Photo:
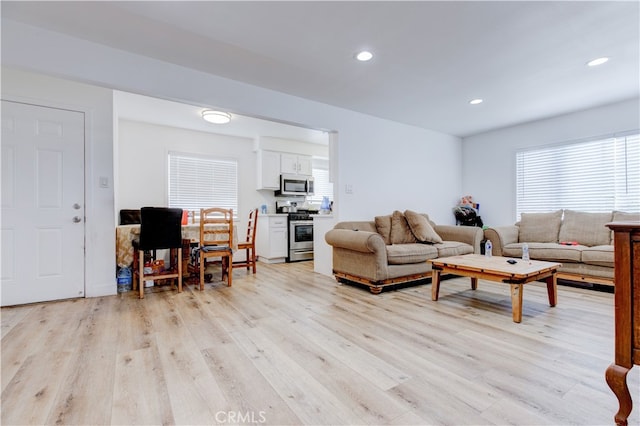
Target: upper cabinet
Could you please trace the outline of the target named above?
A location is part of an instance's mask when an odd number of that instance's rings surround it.
[[[312,157],[308,156],[265,150],[258,150],[257,155],[257,190],[263,189],[276,190],[280,189],[280,174],[294,174],[312,176]]]
[[[312,157],[308,156],[293,154],[282,153],[280,157],[280,172],[284,174],[289,174],[312,175]]]
[[[280,185],[281,163],[281,153],[272,151],[262,150],[258,150],[257,155],[257,189],[263,189],[278,190]]]

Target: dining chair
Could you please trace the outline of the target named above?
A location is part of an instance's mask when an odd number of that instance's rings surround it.
[[[222,281],[227,276],[227,285],[232,286],[233,252],[233,209],[214,208],[200,209],[200,243],[196,257],[200,274],[200,290],[204,290],[205,272],[207,260],[213,258],[221,257],[222,273]]]
[[[238,250],[246,250],[246,261],[242,262],[237,262],[234,266],[238,267],[245,266],[247,270],[251,269],[254,275],[256,272],[256,263],[255,242],[258,218],[258,208],[250,211],[248,220],[246,236],[246,241],[238,241]]]
[[[173,279],[177,279],[178,285],[178,292],[182,292],[182,249],[183,245],[181,227],[182,209],[175,208],[143,207],[141,211],[141,222],[139,239],[135,245],[134,256],[134,266],[133,289],[139,288],[139,298],[144,298],[145,281],[171,279],[173,289]],[[161,260],[156,258],[156,250],[169,249],[169,264],[165,267],[161,266]]]

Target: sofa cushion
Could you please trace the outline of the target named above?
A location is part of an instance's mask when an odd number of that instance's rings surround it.
[[[614,245],[601,245],[599,246],[587,247],[583,250],[582,255],[582,262],[586,264],[601,266],[614,267]]]
[[[455,241],[445,241],[433,245],[437,248],[438,258],[445,257],[461,255],[474,253],[474,248],[472,245],[461,242]]]
[[[401,244],[414,243],[418,242],[411,230],[403,213],[397,210],[393,212],[391,220],[391,229],[390,240],[391,244]]]
[[[376,230],[384,239],[386,246],[391,244],[390,234],[391,236],[391,223],[392,215],[387,215],[385,216],[376,216],[374,219]]]
[[[581,262],[582,256],[582,251],[587,247],[583,246],[568,246],[555,243],[527,243],[529,247],[530,258],[536,260],[562,262]],[[502,255],[506,257],[522,258],[522,245],[525,243],[512,243],[503,247]]]
[[[522,213],[519,225],[519,242],[528,242],[553,243],[558,242],[558,237],[562,216],[562,210],[546,213]]]
[[[442,243],[442,238],[438,235],[429,222],[427,215],[417,213],[410,210],[405,210],[404,215],[411,230],[416,239],[420,242],[427,243]]]
[[[438,257],[438,251],[434,246],[417,243],[406,243],[404,244],[396,244],[387,246],[387,260],[388,264],[396,265],[403,264],[408,264],[424,262],[429,259],[433,259]]]
[[[613,211],[612,220],[612,221],[617,222],[640,221],[640,213],[633,213],[618,211]]]
[[[576,242],[581,245],[590,246],[606,245],[610,243],[611,239],[611,230],[605,225],[612,221],[612,213],[592,213],[569,210],[565,210],[558,238],[560,242]]]
[[[613,211],[612,222],[627,222],[631,221],[640,222],[640,213],[631,213],[619,211]],[[614,235],[613,231],[610,232],[611,240],[610,244],[613,244]]]

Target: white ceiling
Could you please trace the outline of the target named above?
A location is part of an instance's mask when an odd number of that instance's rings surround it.
[[[2,1],[2,18],[11,19],[206,72],[336,106],[461,137],[640,96],[640,3],[636,1],[558,1],[554,2],[412,1],[296,2],[152,1],[130,2],[6,2]],[[352,59],[355,52],[366,47],[374,53],[374,60],[363,64]],[[587,68],[584,63],[599,56],[609,56],[611,61],[597,68]],[[467,101],[479,97],[485,103],[472,107]]]
[[[116,107],[116,115],[121,119],[144,122],[204,132],[229,135],[247,138],[254,140],[266,137],[299,141],[324,145],[328,144],[328,135],[327,131],[305,128],[300,126],[236,114],[232,113],[232,120],[226,124],[213,124],[203,120],[201,114],[205,108],[197,106],[129,93],[117,91],[114,97],[114,103]]]

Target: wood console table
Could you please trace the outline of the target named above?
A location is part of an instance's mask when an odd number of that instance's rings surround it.
[[[606,370],[605,377],[609,386],[616,396],[619,402],[619,409],[613,418],[618,426],[627,426],[627,419],[632,410],[632,400],[626,380],[627,374],[634,364],[640,364],[640,222],[616,222],[606,225],[614,231],[615,270],[615,361]]]

